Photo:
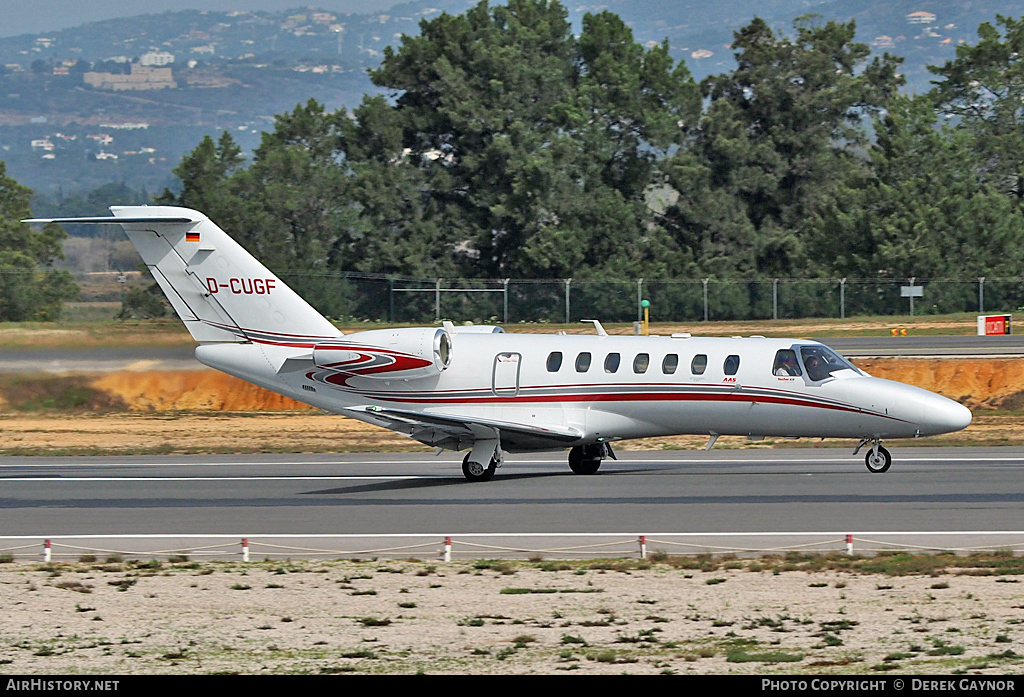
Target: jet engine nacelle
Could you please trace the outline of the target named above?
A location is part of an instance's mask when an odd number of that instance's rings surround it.
[[[313,350],[313,363],[320,368],[365,378],[396,379],[414,379],[438,375],[450,365],[452,354],[452,338],[445,329],[425,327],[375,330],[354,333],[337,340],[317,344]]]

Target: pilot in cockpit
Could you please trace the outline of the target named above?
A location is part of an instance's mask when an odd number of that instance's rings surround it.
[[[791,350],[780,350],[777,354],[773,373],[777,376],[799,376],[801,371],[796,359],[795,351]]]

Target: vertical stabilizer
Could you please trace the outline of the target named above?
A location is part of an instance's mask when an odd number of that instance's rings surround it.
[[[111,207],[114,218],[58,219],[54,222],[77,223],[116,223],[121,225],[194,339],[201,342],[249,342],[290,346],[309,346],[342,334],[333,325],[202,213],[186,208],[162,206]]]

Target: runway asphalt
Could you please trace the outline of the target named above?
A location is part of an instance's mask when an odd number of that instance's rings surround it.
[[[902,448],[893,442],[893,468],[886,474],[871,474],[851,449],[724,450],[622,453],[619,461],[606,461],[597,476],[572,475],[560,454],[510,458],[489,483],[465,482],[458,460],[449,455],[305,455],[84,458],[0,458],[0,533],[4,536],[132,535],[159,534],[174,536],[217,534],[234,540],[289,535],[365,535],[365,547],[373,536],[425,535],[437,542],[447,535],[511,534],[505,544],[519,547],[543,535],[568,534],[557,546],[588,540],[598,542],[603,535],[624,536],[633,548],[638,535],[728,533],[734,538],[677,538],[678,543],[766,548],[783,539],[788,546],[803,544],[806,533],[828,533],[833,542],[844,534],[950,549],[966,546],[1023,544],[1024,534],[992,537],[983,533],[1024,530],[1024,448]],[[972,537],[953,535],[922,536],[916,533],[972,533]]]
[[[860,337],[834,337],[817,339],[849,357],[946,357],[1017,356],[1024,355],[1024,336],[1016,335],[1002,336],[938,336]]]

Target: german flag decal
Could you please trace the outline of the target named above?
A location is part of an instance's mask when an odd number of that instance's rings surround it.
[[[189,231],[191,232],[186,232],[186,236],[185,238],[187,242],[200,242],[200,232],[193,232]]]

